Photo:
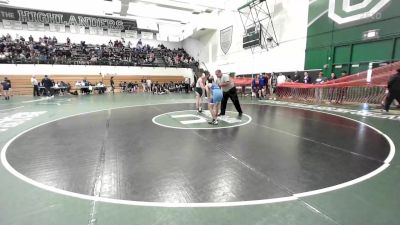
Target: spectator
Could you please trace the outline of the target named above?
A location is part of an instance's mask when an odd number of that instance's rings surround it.
[[[252,96],[256,96],[254,97],[259,98],[259,75],[256,75],[256,77],[253,77],[252,80],[251,87],[253,92]]]
[[[115,86],[114,80],[112,79],[114,79],[113,75],[110,79],[110,84],[112,93],[114,94]]]
[[[97,90],[98,88],[98,93],[101,94],[103,94],[105,91],[105,87],[103,83],[102,82],[101,80],[96,86]]]
[[[139,39],[139,41],[137,43],[137,48],[142,48],[143,46],[141,39]]]
[[[329,91],[329,103],[331,104],[335,94],[335,88],[333,87],[334,88],[330,88]],[[335,73],[331,73],[331,76],[329,80],[332,81],[336,80],[337,78],[336,74]]]
[[[92,88],[90,82],[88,82],[86,77],[84,77],[84,79],[82,81],[81,93],[84,94],[90,94]]]
[[[388,82],[387,89],[387,94],[384,107],[384,112],[388,112],[390,107],[395,98],[400,104],[400,69],[397,69],[397,73],[390,78]]]
[[[6,36],[6,41],[9,42],[13,41],[12,40],[11,36],[8,32]]]
[[[271,73],[270,79],[269,80],[270,94],[272,99],[275,100],[276,100],[276,95],[277,81],[277,77],[275,73]]]
[[[304,83],[306,84],[310,84],[311,82],[311,78],[308,73],[309,72],[304,72]]]
[[[277,82],[278,86],[281,84],[286,82],[286,76],[281,73],[280,73],[277,79]]]
[[[44,87],[46,92],[46,96],[51,97],[49,96],[53,96],[52,89],[51,89],[53,86],[53,82],[49,79],[48,75],[45,75],[43,79],[42,80],[42,84]]]
[[[146,88],[147,92],[151,92],[152,88],[152,83],[151,79],[147,79],[146,82]]]
[[[323,95],[323,88],[317,88],[315,92],[315,97],[318,104],[321,104]],[[323,73],[321,72],[319,72],[319,74],[317,78],[314,83],[315,84],[322,84],[324,83],[326,79],[323,77]]]
[[[306,102],[309,95],[313,96],[312,90],[308,88],[305,88],[301,90],[302,93],[304,97],[304,99]],[[311,84],[312,82],[311,78],[308,73],[309,72],[304,72],[304,76],[303,80],[304,84]]]
[[[300,81],[300,75],[299,77],[297,70],[294,74],[292,82],[293,81],[295,83],[301,82]]]
[[[3,90],[3,94],[5,98],[5,100],[10,100],[10,96],[9,93],[12,87],[11,86],[11,82],[6,76],[3,81],[1,83]]]
[[[262,73],[261,75],[260,73],[259,78],[259,95],[260,99],[265,97],[266,93],[266,89],[265,91],[266,85],[266,81]]]
[[[348,87],[342,87],[338,88],[338,97],[336,101],[337,104],[342,104],[346,94],[347,94],[348,90]],[[343,71],[342,70],[341,77],[345,77],[347,76],[347,72]]]
[[[40,96],[39,91],[38,81],[36,80],[35,75],[32,75],[31,79],[31,83],[33,87],[33,94],[34,98],[36,96]]]

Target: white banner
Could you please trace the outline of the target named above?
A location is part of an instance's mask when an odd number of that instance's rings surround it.
[[[121,30],[117,29],[108,29],[108,35],[110,36],[114,36],[121,37]]]
[[[50,30],[52,32],[61,32],[65,33],[65,25],[61,24],[49,24]]]
[[[13,29],[22,30],[22,22],[20,21],[8,20],[4,20],[3,18],[3,27],[6,29]]]
[[[160,34],[162,33],[157,33],[156,38],[158,41],[168,41],[168,36],[164,35]]]
[[[89,34],[92,35],[103,35],[104,31],[103,32],[103,28],[91,27],[89,27]]]
[[[130,38],[137,39],[138,38],[138,34],[136,30],[125,30],[125,36],[126,38]]]
[[[71,33],[80,34],[85,34],[85,27],[81,26],[70,25],[70,31]]]
[[[226,55],[232,45],[233,27],[234,26],[229,26],[231,27],[225,28],[225,29],[220,31],[220,43],[221,49]]]
[[[143,32],[142,30],[141,34],[141,38],[144,39],[155,39],[153,37],[153,33],[151,32]]]
[[[181,40],[179,35],[170,35],[172,36],[168,36],[168,41],[173,42],[179,42]]]
[[[46,30],[44,28],[44,23],[34,22],[27,22],[29,32],[30,31],[42,31]]]

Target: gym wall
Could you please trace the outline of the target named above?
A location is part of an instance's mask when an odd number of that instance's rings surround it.
[[[394,0],[373,0],[368,4],[362,5],[370,1],[351,0],[347,12],[344,6],[345,0],[316,0],[311,2],[309,9],[309,21],[307,39],[307,45],[305,61],[305,69],[324,69],[325,76],[333,72],[338,74],[342,71],[352,74],[367,70],[369,62],[386,63],[400,60],[400,10],[400,1]],[[368,35],[369,30],[370,38],[363,35]],[[376,30],[376,36],[373,35]]]

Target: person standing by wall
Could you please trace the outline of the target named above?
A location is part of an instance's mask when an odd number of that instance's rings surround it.
[[[267,99],[268,99],[269,87],[269,77],[267,73],[263,73],[264,80],[265,84],[264,91],[264,98]]]
[[[397,73],[390,78],[387,85],[388,93],[386,98],[384,107],[384,111],[387,112],[389,111],[390,106],[394,100],[395,98],[400,104],[400,69],[397,69]]]
[[[323,93],[323,88],[317,88],[315,92],[315,96],[317,104],[321,104],[322,103]],[[321,72],[319,72],[319,74],[314,83],[315,84],[323,84],[325,82],[325,78],[323,77],[323,73]]]
[[[146,88],[147,92],[151,92],[152,88],[152,82],[150,78],[148,77],[146,81],[147,88],[146,86]]]
[[[293,88],[291,91],[291,96],[288,97],[291,98],[296,97],[296,98],[300,97],[299,94],[300,94],[299,89],[300,88]],[[294,75],[293,76],[292,82],[296,83],[300,83],[298,82],[302,83],[301,82],[300,74],[299,76],[298,71],[295,71]]]
[[[334,97],[336,88],[332,87],[334,88],[330,88],[329,91],[329,103],[331,104]],[[335,73],[333,72],[332,71],[330,81],[333,81],[337,79],[337,77]]]
[[[143,88],[143,93],[146,92],[146,80],[143,76],[143,79],[141,80],[142,90]]]
[[[300,77],[298,73],[298,72],[297,70],[294,74],[292,81],[295,83],[299,83],[300,81]]]
[[[1,83],[3,90],[3,94],[5,98],[5,100],[10,100],[9,92],[11,88],[11,82],[6,76],[3,81]]]
[[[191,85],[190,80],[190,78],[186,78],[185,81],[185,93],[188,94],[190,89],[190,83]]]
[[[223,94],[223,96],[221,104],[221,111],[220,116],[224,116],[225,115],[227,102],[229,98],[231,99],[235,107],[239,114],[237,116],[242,117],[243,112],[241,108],[236,88],[233,81],[229,75],[227,74],[222,74],[221,70],[216,70],[216,75],[218,78],[218,85],[222,88]]]
[[[34,98],[36,96],[40,96],[39,92],[39,88],[37,78],[36,80],[35,75],[32,75],[31,79],[31,83],[33,87],[33,94]]]
[[[277,80],[277,75],[273,72],[272,72],[269,79],[270,95],[271,95],[270,99],[275,100],[276,100],[276,96]]]
[[[51,87],[53,87],[53,82],[49,79],[48,75],[45,75],[44,80],[43,78],[42,83],[46,90],[46,96],[50,97],[51,96],[53,95]]]
[[[345,99],[348,91],[348,87],[340,87],[342,88],[338,88],[338,97],[336,103],[338,104],[342,104],[344,99],[344,97]],[[347,73],[348,72],[342,71],[341,76],[341,77],[345,77],[348,76]]]
[[[312,81],[310,76],[309,76],[308,72],[304,72],[304,76],[303,83],[306,84],[311,84],[311,80]],[[312,94],[311,94],[312,90],[307,88],[303,89],[305,90],[302,90],[304,96],[304,100],[307,101],[308,96],[310,95],[312,96]]]
[[[114,80],[112,79],[114,79],[113,75],[110,79],[110,84],[112,93],[114,94],[115,86]]]
[[[252,79],[251,85],[252,91],[253,91],[252,96],[254,95],[257,98],[259,98],[259,78],[257,74],[255,78],[254,76]]]
[[[260,73],[259,78],[259,99],[262,100],[260,99],[265,98],[265,93],[266,81],[262,73],[261,75]]]
[[[281,84],[285,83],[287,78],[286,77],[284,74],[280,73],[277,79],[277,82],[278,86]]]

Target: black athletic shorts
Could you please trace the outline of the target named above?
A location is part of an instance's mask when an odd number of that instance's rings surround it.
[[[199,95],[201,98],[203,94],[203,91],[201,87],[196,87],[195,90]]]

